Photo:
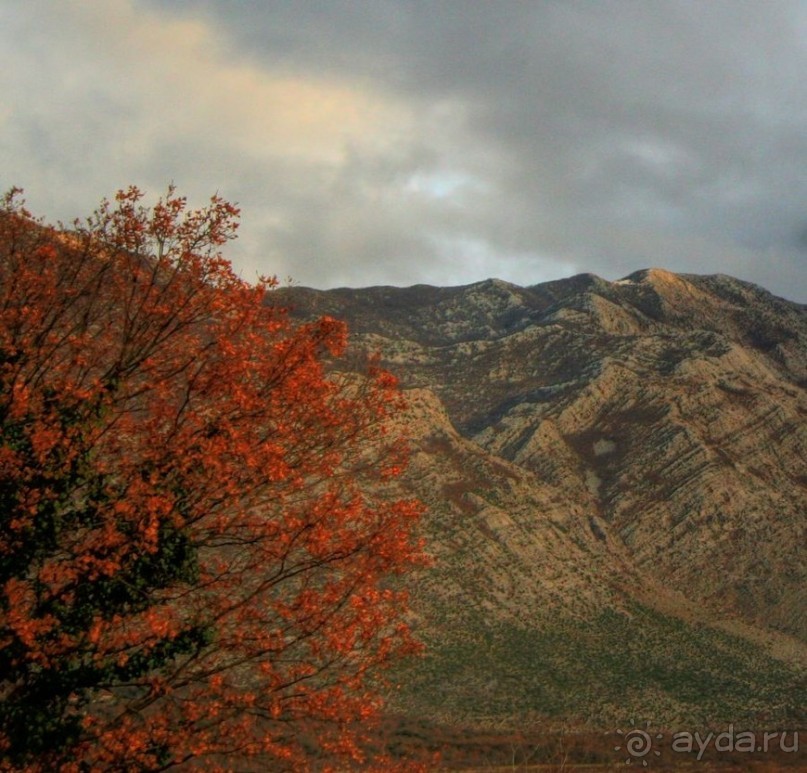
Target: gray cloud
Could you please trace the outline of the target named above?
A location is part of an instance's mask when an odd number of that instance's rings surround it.
[[[315,286],[470,282],[493,274],[525,285],[583,270],[613,278],[653,264],[680,271],[733,273],[793,299],[807,301],[807,174],[807,3],[802,0],[645,0],[508,2],[388,0],[253,3],[228,1],[109,0],[93,23],[90,3],[29,2],[11,2],[0,14],[0,38],[18,67],[0,77],[7,105],[0,104],[0,169],[40,197],[46,210],[90,206],[99,195],[132,181],[157,192],[172,178],[194,199],[218,189],[243,207],[242,238],[231,254],[246,275],[271,271]]]

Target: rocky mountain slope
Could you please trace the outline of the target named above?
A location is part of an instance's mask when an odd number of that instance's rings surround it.
[[[416,623],[430,653],[402,674],[396,708],[440,721],[485,724],[568,722],[604,727],[636,717],[667,727],[694,722],[803,723],[807,660],[807,309],[728,276],[677,275],[652,268],[611,283],[589,274],[524,288],[493,280],[456,288],[415,287],[320,291],[296,288],[279,291],[275,298],[303,317],[327,313],[348,320],[356,346],[378,351],[409,392],[410,409],[402,424],[410,434],[414,456],[404,485],[431,507],[424,527],[437,563],[412,581]]]

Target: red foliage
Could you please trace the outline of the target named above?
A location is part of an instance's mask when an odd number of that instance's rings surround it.
[[[30,770],[160,770],[195,760],[227,767],[227,758],[257,756],[265,767],[305,767],[312,754],[361,757],[348,723],[370,717],[380,705],[365,682],[382,665],[417,648],[404,621],[405,597],[388,579],[421,560],[421,547],[411,533],[421,505],[392,499],[387,481],[402,466],[402,446],[385,433],[385,419],[402,404],[393,377],[371,366],[364,376],[338,374],[324,365],[346,351],[346,326],[328,317],[300,327],[264,301],[272,280],[251,287],[236,276],[218,250],[235,232],[238,210],[216,196],[204,210],[190,211],[173,189],[152,210],[141,206],[142,193],[132,187],[101,207],[86,223],[56,230],[32,219],[14,191],[5,197],[0,224],[0,611],[0,768]]]

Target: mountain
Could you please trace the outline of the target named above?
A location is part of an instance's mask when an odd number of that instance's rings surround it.
[[[587,274],[525,288],[494,280],[453,288],[282,289],[272,298],[301,317],[329,314],[349,321],[355,347],[381,352],[384,364],[400,378],[410,402],[401,424],[411,439],[412,462],[402,485],[430,506],[423,528],[436,564],[410,580],[414,624],[428,647],[427,655],[397,675],[401,688],[391,702],[397,711],[443,723],[494,727],[572,725],[605,730],[637,718],[665,728],[732,722],[780,727],[804,726],[807,664],[807,574],[805,562],[807,507],[807,307],[778,298],[757,286],[729,277],[681,275],[651,268],[612,282]]]

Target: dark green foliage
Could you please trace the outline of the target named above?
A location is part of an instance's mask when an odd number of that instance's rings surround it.
[[[179,657],[191,655],[210,644],[213,632],[207,628],[191,627],[149,649],[134,651],[122,665],[111,659],[95,660],[91,645],[48,668],[26,659],[26,645],[11,634],[0,650],[0,671],[7,689],[0,702],[0,730],[13,742],[7,756],[17,763],[53,750],[72,746],[81,736],[81,709],[99,689],[136,683],[148,675],[157,675]],[[47,492],[38,505],[36,515],[22,532],[11,527],[19,502],[20,481],[0,475],[0,537],[15,549],[0,552],[0,583],[27,576],[33,566],[54,554],[71,531],[98,526],[110,513],[109,503],[116,497],[115,482],[96,471],[90,443],[82,443],[73,428],[87,428],[100,406],[72,406],[59,408],[59,426],[71,440],[71,457],[53,454],[46,466],[37,462],[26,419],[0,417],[0,435],[4,446],[17,454],[25,471],[27,488]],[[161,589],[192,583],[198,579],[197,551],[185,531],[163,520],[155,552],[134,555],[115,575],[81,579],[54,596],[39,584],[39,599],[32,613],[37,619],[50,615],[58,621],[51,636],[86,634],[96,616],[105,619],[144,611],[154,604],[155,596]],[[132,524],[119,523],[122,531]],[[0,596],[6,614],[5,597]]]

